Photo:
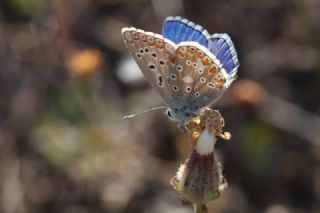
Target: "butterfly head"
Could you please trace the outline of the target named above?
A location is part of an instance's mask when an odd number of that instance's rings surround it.
[[[178,108],[179,107],[172,109],[173,108],[168,108],[166,112],[166,113],[170,120],[175,121],[173,122],[177,122],[180,124],[184,126],[188,124],[188,123],[194,119],[200,115],[198,114],[200,114],[198,110],[193,110],[189,108],[185,107]]]

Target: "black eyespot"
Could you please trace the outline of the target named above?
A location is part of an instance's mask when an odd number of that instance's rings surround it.
[[[172,117],[171,113],[168,109],[167,113],[169,117]]]
[[[157,56],[157,54],[155,53],[150,54],[152,55],[152,57],[156,58]]]
[[[148,66],[150,70],[151,69],[155,69],[155,65],[152,64]]]
[[[206,84],[210,87],[214,88],[214,85],[211,83]]]
[[[173,91],[177,92],[179,89],[177,85],[173,85],[172,88]]]
[[[159,61],[160,65],[164,65],[166,63],[162,60]]]
[[[160,87],[162,87],[163,83],[163,77],[159,74],[157,78],[159,80],[157,82]]]

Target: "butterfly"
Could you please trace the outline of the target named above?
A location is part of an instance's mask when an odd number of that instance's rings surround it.
[[[122,29],[122,33],[125,44],[142,71],[148,82],[159,94],[167,105],[167,114],[171,120],[178,122],[178,126],[186,126],[190,121],[199,116],[220,97],[235,79],[239,64],[236,51],[233,43],[228,35],[224,33],[221,34],[217,33],[210,35],[203,27],[192,22],[184,18],[178,16],[176,17],[167,17],[164,22],[163,26],[162,35],[145,31],[131,27]]]

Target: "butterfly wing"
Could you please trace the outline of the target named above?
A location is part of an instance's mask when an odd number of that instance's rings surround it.
[[[199,115],[199,109],[210,106],[219,97],[235,78],[239,64],[235,50],[230,38],[225,34],[215,34],[208,39],[207,31],[203,30],[200,26],[179,17],[168,17],[164,24],[163,31],[165,38],[160,35],[132,28],[124,28],[122,32],[125,43],[129,51],[135,59],[147,80],[158,92],[162,97],[168,106],[173,109],[177,120],[184,121],[191,117]],[[180,43],[177,46],[174,42]]]
[[[236,51],[234,47],[234,45],[231,39],[228,35],[224,33],[220,34],[217,33],[212,35],[208,48],[210,51],[212,53],[219,59],[222,64],[223,68],[226,70],[227,74],[231,76],[235,76],[237,71],[238,66],[239,68],[239,63]]]
[[[210,52],[204,47],[196,42],[181,42],[177,47],[176,51],[175,72],[179,70],[179,74],[177,78],[179,93],[178,95],[181,108],[190,109],[187,111],[196,111],[204,107],[207,107],[213,103],[223,92],[230,84],[232,80],[229,77],[219,60]],[[169,81],[169,86],[174,82]],[[170,69],[170,71],[174,71],[174,69]]]
[[[170,70],[169,61],[175,51],[175,44],[169,40],[164,38],[160,35],[133,28],[123,28],[122,33],[125,43],[129,51],[134,58],[149,83],[161,96],[168,105],[174,97],[172,95],[172,91],[168,84],[167,79],[168,74],[169,76]]]
[[[162,33],[164,37],[172,41],[177,44],[183,41],[194,41],[206,47],[207,47],[209,43],[210,37],[209,33],[201,26],[194,23],[184,18],[178,16],[176,17],[167,17],[165,21],[164,21]]]

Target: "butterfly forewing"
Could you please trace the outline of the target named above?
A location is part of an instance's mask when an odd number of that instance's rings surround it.
[[[149,32],[147,32],[133,28],[124,28],[122,31],[123,37],[125,41],[127,47],[132,56],[134,57],[137,63],[144,74],[147,80],[158,92],[162,97],[167,104],[173,100],[172,92],[172,88],[168,84],[168,78],[172,65],[170,65],[170,60],[174,54],[175,50],[175,45],[170,41],[164,38],[160,35]]]
[[[210,39],[210,35],[209,34],[203,27],[192,22],[184,18],[178,16],[176,17],[171,17],[171,16],[166,18],[164,22],[162,32],[164,37],[169,39],[177,44],[180,42],[185,41],[194,41],[206,47],[207,47]]]

